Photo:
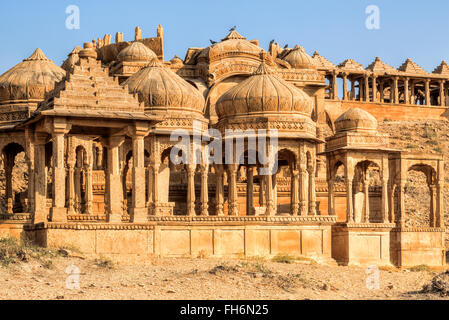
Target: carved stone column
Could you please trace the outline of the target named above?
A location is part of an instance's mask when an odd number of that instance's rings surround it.
[[[404,94],[405,102],[403,103],[407,104],[410,104],[410,100],[409,87],[409,79],[407,76],[404,80]]]
[[[351,99],[352,101],[356,100],[355,93],[355,83],[354,79],[351,79]]]
[[[9,214],[13,214],[13,196],[12,177],[12,173],[14,165],[14,154],[10,153],[4,155],[5,159],[4,165],[5,175],[5,191],[7,206],[7,213]]]
[[[315,172],[315,166],[313,165],[308,168],[309,180],[309,215],[313,216],[317,215],[316,206],[316,201]]]
[[[209,166],[207,165],[201,165],[200,170],[201,168],[201,215],[205,216],[209,215],[208,206],[209,199],[208,196],[208,180]]]
[[[440,80],[439,85],[440,83],[440,89],[439,93],[440,99],[440,106],[445,106],[445,92],[444,88],[445,80]]]
[[[337,72],[335,71],[334,70],[332,75],[333,77],[332,84],[332,88],[333,90],[332,95],[333,99],[338,99],[338,95],[337,80]]]
[[[268,216],[272,216],[276,214],[276,209],[274,201],[273,186],[273,180],[272,175],[267,175],[266,178],[266,200],[267,204],[266,209],[266,215]]]
[[[65,122],[57,122],[55,121],[52,135],[53,147],[53,204],[50,215],[52,222],[67,222],[67,209],[65,208],[66,200],[65,192],[66,190],[66,179],[65,156],[65,135],[69,130],[69,128]]]
[[[380,98],[380,102],[383,103],[384,103],[384,82],[382,81],[381,80],[379,84]]]
[[[228,203],[229,208],[228,211],[228,215],[233,216],[237,216],[238,214],[238,202],[237,185],[236,178],[238,165],[236,164],[230,164],[232,165],[228,165]]]
[[[348,96],[347,81],[347,74],[345,71],[343,74],[343,94],[342,99],[344,100],[348,100]]]
[[[300,164],[299,166],[300,192],[299,196],[300,196],[299,202],[300,204],[299,208],[299,212],[301,216],[306,216],[308,211],[308,205],[307,200],[309,188],[308,181],[308,175],[307,171],[306,166],[305,164]]]
[[[259,179],[260,183],[259,196],[259,205],[262,207],[266,205],[266,198],[265,196],[266,184],[265,180],[266,176],[260,174],[261,172],[261,168],[258,168]]]
[[[75,183],[74,179],[75,169],[74,171],[75,165],[75,159],[73,158],[74,159],[68,161],[67,166],[68,164],[68,199],[67,203],[68,207],[68,214],[72,215],[75,214]]]
[[[443,181],[439,180],[436,185],[436,214],[436,227],[443,228],[445,227],[444,218],[444,192]]]
[[[347,222],[349,223],[353,223],[354,221],[353,201],[353,187],[352,189],[353,181],[351,176],[351,178],[347,177],[346,180],[346,186],[347,210]]]
[[[32,214],[34,211],[34,177],[34,155],[35,157],[33,139],[31,130],[29,128],[25,128],[26,148],[26,157],[28,168],[29,181],[28,188],[28,212]]]
[[[369,90],[369,75],[367,74],[365,74],[364,79],[364,85],[365,83],[364,92],[364,100],[365,102],[369,102],[370,101]]]
[[[123,191],[122,180],[120,174],[119,147],[124,143],[124,136],[111,136],[106,140],[107,150],[107,182],[107,191],[106,189],[108,207],[107,220],[110,223],[121,223],[121,218],[123,214]]]
[[[45,161],[45,145],[47,138],[47,134],[35,133],[33,138],[34,146],[34,168],[35,168],[34,172],[35,176],[34,199],[35,200],[33,216],[33,224],[44,222],[48,222],[47,215],[47,173]]]
[[[93,170],[91,160],[89,163],[85,165],[86,179],[86,207],[86,213],[90,215],[92,215],[93,211]]]
[[[132,199],[131,216],[130,221],[134,223],[142,223],[147,221],[147,211],[145,207],[145,196],[146,188],[145,179],[144,138],[146,135],[148,130],[147,126],[137,125],[131,129],[132,142],[133,148],[132,152],[133,156],[132,181]]]
[[[377,76],[373,74],[372,77],[372,93],[373,97],[372,101],[375,102],[377,102],[378,101],[377,96]]]
[[[247,166],[247,201],[246,205],[247,215],[252,215],[254,212],[254,168],[251,166]]]
[[[436,221],[436,214],[437,216],[436,209],[437,204],[436,197],[436,186],[434,185],[429,185],[430,195],[430,225],[431,227],[435,227],[437,226]]]
[[[196,165],[194,164],[188,164],[186,165],[187,175],[188,184],[187,193],[187,215],[190,216],[195,216],[195,177]]]
[[[328,215],[332,216],[335,215],[335,210],[334,205],[335,207],[334,198],[334,188],[335,180],[333,179],[329,179],[328,182]]]
[[[364,217],[363,221],[366,223],[369,223],[370,208],[369,203],[369,181],[366,177],[363,182],[364,193],[365,203],[364,213]]]
[[[160,163],[157,161],[153,161],[150,165],[151,167],[150,172],[151,180],[149,186],[149,190],[151,190],[149,201],[152,202],[152,206],[153,210],[152,214],[155,215],[159,215],[159,211],[157,210],[159,203],[159,194],[158,190],[159,186],[159,175]]]
[[[410,104],[416,104],[415,95],[415,84],[414,80],[410,80]]]
[[[399,79],[396,75],[394,78],[393,76],[394,90],[394,104],[399,104],[399,96],[398,79]]]
[[[426,79],[425,82],[425,95],[426,105],[429,106],[431,105],[430,94],[430,79]]]
[[[399,207],[400,205],[399,212],[399,223],[401,227],[405,226],[405,184],[406,184],[404,180],[400,180],[400,182],[398,186],[399,190]]]
[[[216,185],[216,213],[219,217],[224,215],[224,175],[223,177],[224,172],[223,165],[219,164],[215,164]]]
[[[388,177],[383,176],[381,180],[382,186],[382,192],[381,201],[382,205],[381,210],[382,219],[384,223],[388,223],[389,217],[388,218],[389,207],[388,202],[389,204],[388,193],[388,187],[389,183],[388,181]]]
[[[291,181],[291,214],[295,216],[298,215],[299,211],[299,170],[292,170]]]

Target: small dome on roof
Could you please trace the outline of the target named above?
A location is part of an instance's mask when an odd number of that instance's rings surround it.
[[[359,108],[351,108],[338,117],[335,123],[336,133],[349,131],[354,132],[376,132],[378,124],[376,118],[366,111]]]
[[[313,109],[313,99],[301,89],[300,89],[271,73],[264,61],[254,74],[225,93],[219,98],[216,104],[217,109],[217,113],[220,118],[240,115],[275,114],[289,114],[289,116],[300,115],[310,117]]]
[[[128,86],[130,93],[137,93],[139,97],[139,101],[144,102],[146,111],[161,111],[166,112],[167,110],[183,112],[188,111],[203,113],[205,102],[203,95],[197,89],[161,63],[157,59],[153,59],[147,66],[136,73],[124,82],[123,85]]]
[[[134,62],[148,62],[157,57],[155,53],[141,42],[136,41],[122,50],[120,52],[117,57],[117,60],[121,61]]]
[[[283,60],[287,61],[293,68],[298,69],[306,69],[313,68],[315,65],[312,57],[307,54],[304,48],[299,46],[295,46],[295,48],[288,53],[284,58]]]
[[[208,58],[210,59],[216,56],[230,55],[237,54],[247,54],[255,56],[260,57],[260,54],[263,49],[257,45],[249,41],[244,37],[234,30],[232,30],[228,35],[220,41],[206,48],[199,54],[198,58]]]
[[[43,100],[46,93],[54,89],[55,83],[61,81],[66,74],[65,70],[59,67],[46,57],[42,51],[38,48],[31,56],[15,66],[0,76],[0,102],[13,101]]]

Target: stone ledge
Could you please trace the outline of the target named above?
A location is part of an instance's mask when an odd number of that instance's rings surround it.
[[[33,225],[30,224],[24,225],[24,230],[27,231],[45,230],[50,229],[57,229],[80,230],[154,230],[154,225],[150,224],[117,224],[95,223],[50,223],[41,223]]]

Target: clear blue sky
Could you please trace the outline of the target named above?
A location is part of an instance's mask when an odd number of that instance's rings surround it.
[[[287,1],[215,0],[167,1],[137,0],[117,1],[95,0],[47,0],[33,1],[16,0],[0,2],[0,74],[30,55],[38,46],[59,65],[75,46],[110,33],[114,41],[115,31],[123,32],[125,40],[133,40],[135,25],[143,28],[143,37],[151,37],[155,35],[157,24],[164,26],[165,59],[170,59],[176,54],[183,58],[188,47],[204,47],[209,45],[209,39],[218,40],[224,37],[230,27],[237,25],[239,32],[250,39],[259,39],[261,46],[266,49],[270,40],[275,39],[279,44],[302,45],[311,54],[316,50],[336,64],[347,58],[352,58],[366,66],[377,56],[396,68],[409,57],[430,72],[444,59],[449,60],[449,0],[410,1],[402,0],[346,0],[342,1],[330,0],[311,1],[293,0]],[[372,3],[380,7],[380,30],[369,30],[365,28],[365,8]],[[69,30],[65,28],[66,7],[72,4],[80,6],[80,30]]]

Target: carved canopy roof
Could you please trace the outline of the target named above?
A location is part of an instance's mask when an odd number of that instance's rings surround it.
[[[398,70],[406,73],[417,74],[427,74],[429,73],[415,63],[410,59],[407,59],[398,69]]]
[[[382,60],[378,57],[376,57],[376,59],[365,69],[367,70],[376,73],[381,73],[396,74],[398,73],[396,69],[393,67],[381,61]]]
[[[313,60],[318,69],[323,70],[331,70],[335,68],[335,65],[329,61],[329,60],[322,56],[316,51],[315,51],[312,57]]]
[[[431,73],[442,75],[449,76],[449,65],[443,60],[439,66],[435,68],[435,70]]]
[[[360,72],[365,72],[365,70],[361,64],[357,62],[352,59],[347,59],[338,65],[338,67],[344,70],[355,72],[353,71]]]

